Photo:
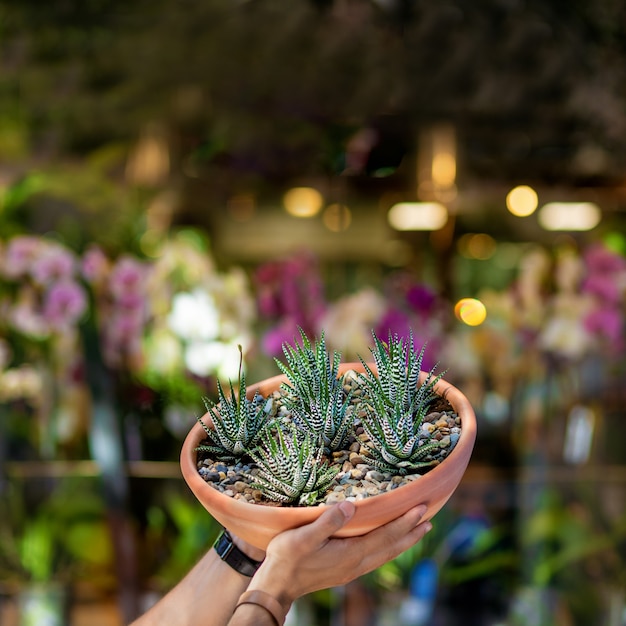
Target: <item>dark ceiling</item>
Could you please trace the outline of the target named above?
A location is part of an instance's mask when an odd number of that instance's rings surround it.
[[[302,174],[336,175],[344,171],[346,142],[360,128],[375,128],[379,132],[363,169],[355,174],[353,184],[366,188],[373,173],[396,166],[414,150],[418,130],[441,121],[453,122],[458,132],[460,175],[473,180],[516,182],[521,180],[546,185],[620,187],[626,171],[626,6],[621,0],[441,0],[329,0],[314,2],[302,0],[124,0],[15,0],[2,2],[1,40],[0,119],[18,119],[29,128],[30,149],[40,160],[82,156],[116,141],[129,145],[150,122],[164,129],[173,148],[175,169],[183,179],[186,171],[205,182],[205,192],[220,201],[235,190],[253,187],[262,192]]]

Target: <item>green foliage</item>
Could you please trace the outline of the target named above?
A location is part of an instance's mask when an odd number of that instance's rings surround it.
[[[50,527],[49,521],[41,517],[26,523],[23,529],[23,533],[18,542],[19,559],[23,568],[29,575],[31,582],[45,582],[51,580],[54,571],[55,549],[55,543],[56,539]]]
[[[199,417],[198,420],[205,430],[210,443],[199,446],[198,451],[219,455],[222,460],[229,460],[239,458],[245,454],[251,448],[255,447],[260,436],[271,414],[273,404],[271,399],[264,400],[258,393],[251,401],[246,397],[246,387],[245,374],[240,371],[239,394],[235,393],[232,382],[229,382],[230,388],[230,393],[227,397],[221,385],[218,381],[218,390],[219,400],[218,404],[205,397],[205,405],[212,418],[214,429],[209,428]]]
[[[361,423],[371,442],[369,446],[373,464],[384,470],[395,469],[402,473],[431,465],[432,461],[423,460],[432,452],[440,447],[438,442],[423,444],[422,423],[437,395],[434,391],[434,386],[443,374],[434,377],[434,367],[420,385],[419,380],[425,345],[418,354],[415,350],[412,332],[407,342],[396,336],[389,335],[388,343],[383,342],[373,333],[375,344],[371,351],[378,371],[377,376],[360,356],[367,374],[359,377],[366,391],[365,400],[360,406]]]
[[[331,451],[342,449],[353,431],[351,404],[351,393],[345,394],[342,382],[338,377],[340,354],[335,351],[331,356],[327,351],[323,332],[317,344],[313,345],[301,328],[302,345],[282,345],[286,360],[286,365],[276,359],[277,366],[287,377],[289,382],[285,387],[293,394],[285,396],[285,404],[291,411],[295,423],[314,435],[321,434],[324,446]]]
[[[163,503],[150,506],[147,517],[148,526],[146,535],[147,543],[147,556],[151,557],[150,564],[150,575],[154,574],[156,581],[161,589],[168,590],[178,582],[192,567],[206,550],[207,545],[212,544],[221,528],[218,522],[212,517],[206,514],[206,510],[195,500],[191,500],[188,494],[183,495],[174,491],[169,491],[164,494]],[[151,559],[156,556],[158,563]]]
[[[626,586],[626,559],[620,556],[617,547],[626,541],[626,513],[608,519],[602,514],[601,507],[594,496],[588,496],[589,501],[582,507],[577,504],[567,503],[567,498],[556,490],[546,490],[538,500],[536,509],[527,521],[523,538],[525,552],[538,554],[531,573],[531,581],[538,586],[548,586],[555,583],[557,576],[574,575],[575,567],[583,563],[595,562],[593,567],[607,579],[615,581],[618,586]],[[579,568],[579,573],[585,570]]]
[[[3,493],[0,505],[4,514],[0,517],[0,576],[5,579],[42,583],[85,575],[93,578],[112,565],[113,553],[109,531],[106,525],[104,503],[94,492],[92,485],[74,480],[59,484],[51,493],[33,505],[25,489],[20,489],[17,484],[11,484]]]
[[[295,424],[290,423],[283,428],[278,428],[274,431],[266,430],[267,436],[263,437],[261,447],[249,452],[259,468],[253,485],[273,500],[285,503],[297,502],[304,505],[312,505],[318,502],[334,479],[338,469],[329,466],[327,461],[322,461],[323,449],[318,439],[312,433],[300,431]]]

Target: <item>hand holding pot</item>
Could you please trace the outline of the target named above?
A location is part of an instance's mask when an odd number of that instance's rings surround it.
[[[265,560],[254,576],[243,599],[245,603],[239,605],[228,626],[273,624],[277,621],[281,624],[292,602],[299,597],[317,590],[345,584],[373,570],[402,553],[422,539],[431,527],[429,522],[419,523],[427,509],[424,505],[416,506],[397,519],[362,536],[342,539],[330,538],[354,517],[355,507],[351,502],[343,502],[328,508],[317,520],[308,525],[281,533],[269,543]]]

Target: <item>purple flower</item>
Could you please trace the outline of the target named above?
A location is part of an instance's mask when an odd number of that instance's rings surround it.
[[[325,303],[323,295],[323,286],[316,259],[312,254],[302,253],[284,260],[269,262],[259,267],[255,274],[257,285],[257,305],[262,316],[279,321],[283,318],[287,318],[307,331],[316,328],[317,322],[325,310]],[[287,320],[286,324],[292,323]]]
[[[437,364],[430,355],[438,355],[440,347],[440,340],[436,337],[427,336],[413,325],[410,317],[403,312],[393,309],[388,309],[378,323],[375,332],[378,338],[385,342],[390,334],[408,340],[412,331],[415,351],[419,352],[424,344],[428,344],[429,349],[425,350],[422,363],[422,369],[429,370]]]
[[[596,244],[589,247],[584,254],[585,261],[590,273],[618,273],[626,270],[626,259],[622,256],[614,252],[607,248],[602,244]]]
[[[147,276],[147,268],[146,264],[128,256],[124,256],[118,260],[113,268],[109,280],[110,290],[114,298],[118,301],[128,294],[142,294],[145,290],[145,283]]]
[[[109,263],[108,259],[100,247],[92,244],[85,252],[82,257],[81,272],[85,279],[89,282],[94,282],[98,283],[103,281],[108,273],[109,269]]]
[[[582,292],[591,294],[605,301],[612,303],[618,303],[621,298],[621,294],[620,287],[613,276],[598,273],[598,274],[589,275],[585,280],[582,286]]]
[[[54,281],[70,280],[73,276],[76,265],[76,260],[72,252],[57,244],[53,244],[45,247],[42,253],[33,261],[31,273],[35,281],[41,285],[48,285]]]
[[[10,240],[7,245],[1,270],[4,275],[10,278],[18,278],[27,275],[30,271],[33,263],[39,254],[44,244],[41,239],[33,236],[17,236]]]
[[[270,318],[278,314],[279,308],[278,304],[276,301],[274,291],[262,285],[259,288],[257,295],[257,304],[261,315],[267,318]]]
[[[130,313],[118,311],[118,313],[111,318],[107,327],[109,338],[115,343],[121,346],[137,337],[141,337],[143,329],[144,321],[143,316],[135,312]]]
[[[395,309],[388,309],[376,325],[375,332],[378,337],[384,340],[391,334],[401,337],[408,337],[410,330],[411,324],[409,316],[402,311]]]
[[[406,297],[407,304],[416,312],[421,314],[428,315],[434,310],[436,303],[436,294],[430,289],[422,285],[413,285],[407,290]]]
[[[612,344],[617,344],[621,341],[623,329],[623,321],[619,309],[607,308],[592,311],[584,320],[585,329],[592,334],[603,337]]]
[[[87,297],[83,288],[78,283],[67,280],[53,284],[45,295],[43,309],[43,314],[44,318],[53,329],[62,330],[77,322],[87,309]]]
[[[262,346],[264,351],[267,355],[275,357],[282,354],[282,347],[284,343],[293,344],[296,339],[299,335],[298,326],[297,322],[292,318],[284,318],[279,324],[266,332],[262,340]]]
[[[129,356],[134,360],[138,359],[142,352],[141,347],[142,336],[144,327],[144,317],[140,311],[126,311],[118,309],[106,319],[106,324],[103,330],[103,350],[106,362],[112,367],[119,367]]]
[[[116,300],[116,305],[121,309],[131,311],[143,311],[145,307],[145,298],[142,293],[134,292],[129,292],[127,293],[121,293]]]

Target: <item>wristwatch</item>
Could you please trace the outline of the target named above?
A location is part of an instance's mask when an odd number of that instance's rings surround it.
[[[213,547],[222,560],[235,570],[245,576],[252,577],[263,561],[255,561],[243,553],[233,542],[232,538],[226,529],[224,530],[215,542]]]

